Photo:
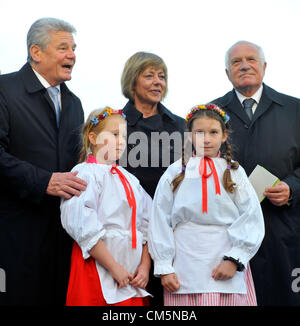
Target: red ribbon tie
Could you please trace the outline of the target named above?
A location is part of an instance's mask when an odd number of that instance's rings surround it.
[[[212,175],[213,175],[215,184],[216,194],[221,194],[220,186],[218,177],[213,160],[210,158],[205,157],[201,159],[199,167],[199,172],[202,177],[202,212],[207,212],[207,179]],[[209,165],[211,171],[208,175],[207,173],[207,164]]]
[[[136,235],[136,202],[135,198],[134,193],[130,184],[127,179],[124,175],[117,167],[118,166],[113,166],[111,169],[111,173],[114,174],[118,174],[119,178],[123,185],[127,198],[129,205],[132,209],[131,223],[132,233],[132,248],[136,250],[136,242],[137,244]]]

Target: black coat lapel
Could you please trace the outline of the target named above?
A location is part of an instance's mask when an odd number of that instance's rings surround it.
[[[263,85],[263,90],[261,98],[253,116],[252,120],[252,124],[253,123],[263,114],[269,109],[273,101],[272,100],[267,94],[268,92],[265,85]]]
[[[225,108],[224,109],[228,111],[229,116],[230,116],[230,111],[235,114],[238,118],[248,125],[250,124],[250,122],[249,118],[246,113],[242,105],[238,99],[234,89],[232,91],[227,94],[227,96],[226,100],[220,105]]]
[[[282,101],[280,100],[276,94],[278,93],[274,91],[274,90],[267,86],[268,85],[263,84],[263,90],[261,98],[256,110],[253,116],[252,123],[253,123],[268,110],[271,106],[274,101],[280,105],[283,105]]]
[[[34,72],[29,63],[27,63],[21,68],[22,78],[23,78],[25,87],[28,93],[32,93],[41,92],[42,95],[46,100],[50,106],[55,116],[55,109],[54,104],[49,95],[47,90],[45,88],[40,82]]]

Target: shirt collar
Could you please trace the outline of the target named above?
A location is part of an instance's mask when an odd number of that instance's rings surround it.
[[[257,105],[258,104],[261,98],[263,90],[263,85],[261,85],[259,89],[256,91],[257,92],[250,97],[252,98],[256,101]],[[246,97],[240,93],[235,89],[236,94],[238,98],[242,105],[245,99],[250,98],[248,97]]]
[[[42,76],[33,68],[32,69],[33,71],[39,80],[42,85],[47,89],[47,88],[51,87],[51,86],[46,79]],[[60,91],[60,85],[56,85],[58,86],[54,86]]]

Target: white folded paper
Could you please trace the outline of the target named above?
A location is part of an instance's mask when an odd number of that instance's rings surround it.
[[[266,188],[275,186],[280,180],[266,169],[263,167],[259,165],[258,164],[249,177],[249,179],[255,190],[257,194],[259,201],[262,202],[265,197],[263,194]]]

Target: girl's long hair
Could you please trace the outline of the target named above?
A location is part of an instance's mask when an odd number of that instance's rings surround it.
[[[200,110],[195,112],[192,117],[188,121],[186,126],[187,132],[192,132],[193,122],[198,118],[205,117],[214,119],[220,122],[223,134],[225,132],[229,133],[228,134],[227,140],[223,143],[220,149],[221,155],[227,162],[227,167],[224,172],[223,177],[223,186],[227,192],[234,193],[236,189],[236,184],[232,181],[231,174],[230,170],[236,170],[239,166],[238,162],[232,160],[232,147],[229,140],[230,134],[230,130],[228,126],[224,122],[220,115],[214,111],[208,110]],[[185,171],[186,165],[192,155],[191,148],[193,149],[193,144],[192,147],[188,139],[182,149],[182,169],[181,173],[176,176],[172,182],[173,192],[175,192],[185,176]]]
[[[79,163],[81,163],[85,161],[92,148],[91,149],[92,146],[89,140],[89,133],[94,131],[97,135],[98,134],[104,129],[105,125],[105,119],[101,121],[96,125],[92,125],[91,120],[91,119],[96,117],[100,114],[104,113],[108,107],[104,107],[106,108],[97,109],[91,112],[88,117],[84,125],[83,126],[81,134],[81,149],[80,154]]]

